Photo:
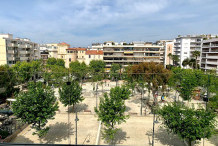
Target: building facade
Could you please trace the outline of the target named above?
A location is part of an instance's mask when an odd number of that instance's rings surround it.
[[[70,48],[66,49],[66,51],[67,55],[66,53],[65,63],[65,67],[69,68],[70,63],[76,61],[77,59],[77,50],[74,48]]]
[[[201,57],[200,55],[201,59],[200,64],[201,69],[206,70],[204,71],[209,70],[216,70],[217,74],[218,72],[218,38],[214,38],[214,39],[205,40],[202,42],[201,53]]]
[[[80,63],[85,62],[85,57],[87,49],[88,48],[75,48],[77,52],[77,59]]]
[[[15,38],[14,39],[12,34],[0,34],[0,65],[8,64],[10,66],[14,64],[19,61],[25,61],[29,62],[33,60],[37,60],[40,59],[40,54],[39,45],[36,43],[30,41],[30,39]]]
[[[110,70],[112,64],[115,63],[121,64],[122,66],[126,66],[132,64],[137,64],[143,62],[152,62],[163,63],[164,55],[163,57],[164,50],[163,52],[163,47],[164,46],[151,43],[141,42],[134,42],[127,44],[129,43],[121,42],[120,44],[115,42],[104,42],[106,43],[100,45],[99,47],[95,46],[93,47],[98,48],[103,48],[103,59],[106,64],[106,70]]]
[[[89,65],[92,60],[103,60],[103,54],[104,54],[102,50],[88,50],[86,51],[85,60],[85,64],[88,65]]]
[[[188,35],[186,36],[179,36],[175,39],[174,46],[174,55],[177,55],[179,58],[179,64],[182,68],[182,62],[187,58],[192,58],[192,52],[195,51],[201,51],[201,43],[203,39],[203,38],[200,34],[199,36],[195,35]],[[199,63],[200,59],[198,56],[198,61]]]

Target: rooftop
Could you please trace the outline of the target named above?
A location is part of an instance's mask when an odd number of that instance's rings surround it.
[[[87,50],[86,53],[86,55],[103,55],[103,51],[99,50]]]

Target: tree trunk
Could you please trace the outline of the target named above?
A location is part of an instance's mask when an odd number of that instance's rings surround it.
[[[195,69],[197,69],[197,56],[195,61],[196,61]]]

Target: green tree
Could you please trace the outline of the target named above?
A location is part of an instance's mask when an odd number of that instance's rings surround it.
[[[184,59],[182,63],[183,67],[186,67],[188,64],[189,66],[190,60],[191,59],[187,58],[185,59]]]
[[[215,117],[217,116],[212,112],[210,111],[206,111],[202,109],[200,109],[196,110],[192,108],[186,107],[182,104],[174,103],[172,104],[166,105],[161,109],[158,112],[163,121],[163,125],[167,128],[168,131],[178,135],[181,139],[187,140],[190,146],[192,142],[197,140],[201,140],[201,138],[210,138],[213,134],[215,130],[216,121]]]
[[[177,55],[173,55],[172,58],[173,61],[175,66],[178,66],[179,58],[179,56]]]
[[[33,128],[37,131],[32,134],[36,134],[40,137],[44,136],[47,132],[49,129],[49,127],[45,127],[47,122],[48,122],[48,119],[54,119],[55,114],[58,109],[58,103],[56,102],[56,98],[54,95],[54,91],[52,91],[48,86],[46,87],[45,88],[41,82],[35,84],[33,83],[29,83],[27,92],[20,92],[20,93],[16,95],[16,100],[12,105],[12,107],[14,114],[24,122],[30,124],[32,124],[32,128]]]
[[[193,57],[195,57],[195,69],[197,69],[197,64],[198,66],[197,62],[197,59],[200,55],[200,51],[193,51],[192,54]]]
[[[117,80],[119,79],[119,75],[120,65],[118,64],[113,63],[111,67],[110,73],[111,79],[116,81],[116,87],[117,85]]]
[[[118,87],[118,86],[116,87],[111,89],[110,91],[110,95],[109,97],[107,93],[104,94],[104,98],[101,98],[99,108],[95,108],[95,112],[96,112],[98,116],[98,120],[101,120],[105,127],[105,129],[103,135],[106,141],[112,144],[114,144],[114,141],[115,135],[118,129],[116,127],[117,124],[122,124],[120,123],[125,122],[128,117],[128,116],[124,114],[126,107],[124,101],[124,100],[129,98],[130,93],[128,89],[125,88],[127,87]]]
[[[15,74],[12,69],[13,68],[11,68],[7,65],[0,65],[0,88],[4,89],[4,92],[0,93],[0,98],[4,100],[6,98],[11,96],[16,90],[15,91],[14,86],[16,82],[16,78]]]
[[[48,58],[47,63],[49,65],[56,65],[57,63],[57,59],[53,57],[52,58]]]
[[[60,101],[64,104],[64,106],[70,105],[69,106],[73,105],[73,109],[74,107],[74,105],[83,101],[85,99],[81,96],[82,94],[82,89],[79,84],[78,82],[74,81],[69,85],[65,84],[62,85],[62,88],[59,88]]]
[[[17,80],[21,83],[25,83],[29,81],[30,80],[32,76],[32,72],[31,65],[30,63],[23,61],[25,62],[18,62],[14,65],[12,67],[17,76]]]
[[[65,67],[65,63],[63,59],[57,59],[57,61],[56,65],[63,67]]]
[[[70,71],[75,78],[76,76],[76,80],[78,80],[82,82],[83,82],[83,80],[86,76],[87,75],[89,70],[88,67],[84,62],[80,63],[79,61],[74,61],[76,62],[71,62],[70,65]]]
[[[95,81],[99,81],[103,79],[104,70],[105,66],[105,62],[101,60],[92,60],[89,65],[90,67],[90,68],[92,75],[92,79]]]

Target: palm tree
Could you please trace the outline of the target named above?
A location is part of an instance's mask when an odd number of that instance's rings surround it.
[[[195,65],[196,70],[197,68],[197,59],[200,55],[200,51],[193,51],[192,54],[193,57],[195,57],[195,62],[196,60]]]
[[[170,60],[172,60],[172,55],[173,57],[172,53],[170,53],[168,54],[169,60],[169,62],[172,62]],[[170,64],[172,63],[168,63]]]
[[[174,55],[173,54],[172,59],[174,63],[172,64],[175,64],[177,67],[179,60],[179,56],[178,55]]]
[[[185,66],[190,65],[190,60],[191,59],[187,58],[185,59],[184,59],[182,63],[183,67],[187,67]]]

